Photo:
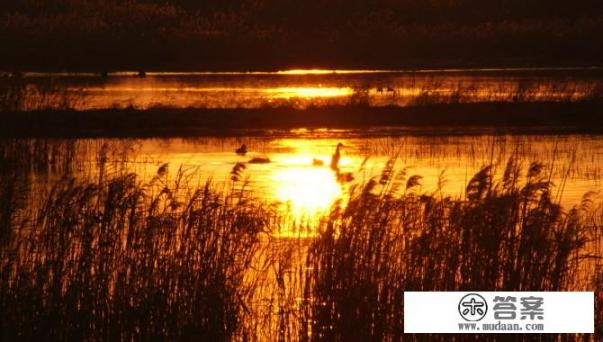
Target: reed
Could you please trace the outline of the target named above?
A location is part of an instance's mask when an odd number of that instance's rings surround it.
[[[391,169],[384,172],[381,180],[372,180],[354,191],[347,207],[334,210],[322,226],[322,231],[308,249],[305,298],[311,298],[302,309],[304,323],[300,332],[302,339],[321,340],[397,340],[403,337],[403,291],[527,291],[600,290],[601,264],[601,206],[594,207],[588,195],[579,206],[566,211],[552,200],[551,185],[541,164],[532,164],[524,175],[515,158],[508,161],[502,179],[494,179],[492,166],[486,166],[471,179],[466,188],[466,197],[462,199],[443,197],[439,190],[430,195],[416,192],[420,177],[401,174],[391,176]],[[602,315],[599,291],[598,299],[597,318]],[[602,329],[599,318],[597,329]]]
[[[596,290],[598,333],[603,327],[602,277],[603,208],[588,195],[576,206],[567,210],[556,204],[545,165],[534,163],[524,171],[517,158],[510,158],[501,177],[495,177],[494,166],[485,166],[468,182],[464,198],[449,198],[438,190],[428,194],[421,191],[421,177],[396,167],[395,159],[387,163],[381,175],[351,189],[349,202],[336,202],[329,213],[318,222],[316,238],[276,239],[269,234],[281,222],[272,210],[252,197],[244,177],[244,167],[238,164],[232,169],[230,185],[221,189],[210,183],[195,188],[190,170],[169,171],[169,164],[162,165],[147,183],[130,173],[100,174],[96,181],[78,180],[68,173],[52,183],[52,188],[38,196],[39,204],[26,211],[18,198],[28,192],[16,186],[15,173],[0,172],[0,313],[0,334],[3,340],[30,339],[128,340],[132,339],[275,340],[395,340],[403,338],[403,293],[407,290]],[[107,160],[99,155],[99,164]],[[439,336],[424,337],[439,340]]]
[[[147,184],[141,184],[133,173],[102,180],[97,183],[81,183],[70,177],[59,180],[43,198],[42,207],[35,214],[35,222],[25,231],[18,229],[2,216],[2,231],[16,231],[2,246],[2,281],[0,288],[2,319],[0,323],[1,334],[4,340],[49,338],[54,340],[77,339],[149,339],[156,338],[226,340],[234,334],[244,316],[244,303],[247,292],[243,277],[253,256],[260,232],[264,229],[266,217],[261,207],[235,196],[218,193],[208,184],[193,191],[184,190],[180,187],[188,175],[181,169],[173,182],[168,184],[166,168],[160,168],[156,177]],[[10,209],[11,197],[2,192],[3,207]],[[2,177],[3,184],[12,180]]]

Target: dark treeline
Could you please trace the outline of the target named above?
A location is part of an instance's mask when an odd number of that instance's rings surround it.
[[[4,51],[0,60],[0,67],[9,70],[43,69],[47,70],[180,69],[274,69],[294,67],[389,68],[418,67],[568,65],[601,64],[603,53],[603,7],[595,0],[500,0],[494,1],[472,0],[383,0],[367,1],[219,0],[200,1],[190,0],[20,0],[0,3],[0,38]]]

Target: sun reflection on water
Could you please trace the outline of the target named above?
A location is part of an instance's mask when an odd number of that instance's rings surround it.
[[[479,135],[453,136],[401,136],[397,137],[369,136],[352,136],[349,132],[327,129],[297,128],[286,132],[281,138],[244,137],[155,140],[150,138],[136,143],[131,140],[111,140],[112,148],[119,152],[114,156],[129,155],[128,171],[141,175],[141,181],[147,183],[156,176],[159,165],[169,163],[172,175],[181,166],[194,174],[195,186],[201,186],[208,179],[220,186],[230,187],[232,169],[237,162],[247,165],[240,178],[250,182],[246,188],[253,199],[270,205],[277,210],[280,230],[275,235],[285,237],[314,237],[316,224],[327,215],[337,199],[341,201],[341,207],[345,208],[350,196],[349,189],[356,185],[361,186],[371,179],[379,180],[384,167],[390,158],[397,157],[396,173],[403,170],[407,177],[398,179],[399,195],[404,193],[406,182],[413,175],[422,175],[421,186],[414,189],[418,193],[434,194],[445,197],[464,198],[467,184],[483,165],[496,163],[496,177],[502,177],[507,161],[517,153],[525,164],[541,160],[555,160],[550,179],[556,184],[565,184],[564,193],[560,200],[563,205],[570,206],[580,202],[584,194],[593,189],[601,189],[601,163],[603,143],[600,137],[577,135],[562,137],[510,135],[506,136]],[[335,174],[330,168],[330,160],[339,143],[343,144],[339,166],[342,173],[351,173],[355,180],[345,184],[338,184]],[[263,164],[248,163],[256,156],[268,156],[271,162]],[[243,142],[248,146],[250,152],[243,157],[234,152]],[[97,144],[96,140],[85,143],[86,150],[95,151],[86,144]],[[120,158],[112,168],[124,167]],[[85,160],[94,160],[97,154],[93,154]],[[288,229],[292,220],[295,229]]]
[[[287,99],[292,98],[314,98],[337,97],[349,96],[354,93],[353,89],[348,87],[280,87],[278,88],[270,88],[264,89],[264,93],[270,94],[274,98],[283,98]]]
[[[289,203],[294,216],[299,217],[316,215],[329,209],[332,203],[342,194],[340,185],[337,182],[334,174],[329,168],[296,167],[292,167],[274,171],[272,180],[275,196],[279,201]]]
[[[396,72],[395,71],[389,70],[368,70],[364,69],[354,70],[329,69],[328,69],[291,69],[287,70],[277,71],[276,74],[285,75],[317,75],[340,74],[363,74],[386,73]]]
[[[316,231],[300,231],[300,225],[315,225],[321,217],[326,215],[336,200],[344,198],[345,192],[341,184],[337,182],[336,174],[329,167],[329,154],[320,147],[313,146],[312,141],[298,140],[294,147],[295,152],[277,161],[280,166],[271,170],[268,180],[270,196],[282,205],[282,209],[287,216],[293,220],[294,224],[288,224],[277,233],[278,237],[309,237],[315,235]]]

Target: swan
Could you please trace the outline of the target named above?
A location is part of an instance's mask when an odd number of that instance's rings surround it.
[[[262,164],[269,163],[271,162],[269,158],[267,157],[254,157],[248,161],[248,163],[255,164]]]
[[[336,150],[332,157],[330,166],[332,170],[337,171],[339,170],[339,161],[341,156],[340,149],[345,146],[341,143],[338,143]]]
[[[239,148],[235,150],[236,154],[241,155],[245,155],[247,152],[247,146],[244,144],[242,144]]]
[[[313,158],[312,163],[313,166],[323,166],[324,164],[323,160],[317,158]]]

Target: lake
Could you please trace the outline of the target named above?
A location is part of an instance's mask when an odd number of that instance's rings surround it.
[[[603,137],[594,135],[496,135],[485,133],[478,135],[421,135],[416,131],[394,129],[339,130],[325,129],[274,130],[233,137],[217,137],[146,139],[91,139],[57,140],[53,144],[69,144],[72,149],[71,171],[81,179],[97,181],[100,157],[107,161],[102,165],[109,174],[137,173],[140,182],[147,183],[156,178],[158,169],[165,165],[165,181],[170,184],[184,173],[187,187],[197,188],[210,179],[213,184],[226,189],[233,185],[232,170],[239,163],[245,166],[238,178],[254,196],[269,205],[275,205],[281,214],[293,219],[298,224],[307,224],[327,213],[337,199],[345,200],[351,187],[357,184],[365,184],[371,179],[379,179],[388,162],[395,159],[395,172],[401,172],[399,180],[400,192],[404,193],[407,180],[414,175],[421,176],[420,183],[411,191],[461,198],[465,195],[465,188],[471,178],[485,165],[494,165],[499,182],[507,162],[513,156],[517,157],[526,173],[531,163],[538,162],[542,163],[549,179],[554,183],[555,200],[568,208],[581,202],[583,195],[602,190]],[[343,143],[339,165],[340,173],[349,173],[354,179],[341,183],[329,165],[338,143]],[[258,164],[249,161],[256,157],[268,158],[271,162]],[[244,143],[249,151],[244,156],[234,153]],[[46,175],[40,182],[49,182]],[[60,176],[62,171],[56,170],[55,175]]]
[[[162,73],[54,74],[28,73],[10,78],[16,84],[14,115],[30,126],[30,109],[56,119],[52,126],[40,125],[35,138],[24,133],[0,139],[0,257],[3,271],[2,307],[15,321],[38,322],[40,315],[68,317],[67,333],[82,326],[121,340],[130,336],[229,336],[236,340],[305,340],[313,336],[329,336],[335,328],[347,331],[349,322],[366,321],[365,331],[386,323],[388,336],[399,336],[403,330],[403,292],[411,290],[513,289],[590,291],[600,287],[603,204],[603,134],[561,133],[565,127],[513,126],[501,130],[496,125],[370,126],[349,127],[321,122],[337,108],[339,117],[349,116],[353,105],[362,108],[355,116],[376,115],[379,107],[394,108],[427,104],[490,103],[558,102],[570,105],[601,96],[600,69],[585,69],[532,69],[416,71],[301,71],[246,73]],[[272,115],[268,121],[288,113],[285,108],[316,109],[314,125],[271,129],[263,126],[206,127],[181,136],[148,119],[149,110],[157,107],[166,109],[153,112],[165,124],[180,127],[174,115],[226,115],[230,109],[254,109],[254,115]],[[72,129],[53,135],[71,120],[83,120],[90,109],[98,125],[85,132]],[[166,136],[127,134],[145,124]],[[117,123],[136,116],[120,134],[113,134]],[[303,117],[311,111],[297,110],[296,115]],[[531,114],[529,105],[517,115]],[[471,115],[494,115],[488,110]],[[120,332],[118,325],[135,332]]]
[[[70,146],[77,176],[84,179],[98,177],[100,154],[107,170],[136,173],[143,183],[156,177],[158,168],[167,164],[166,177],[173,179],[183,171],[194,188],[209,180],[221,186],[230,186],[234,166],[240,163],[236,178],[245,182],[245,188],[267,204],[277,206],[279,214],[291,218],[298,224],[307,224],[327,213],[337,200],[345,201],[351,188],[379,178],[390,162],[399,176],[397,187],[406,192],[404,181],[415,175],[422,177],[411,191],[463,198],[466,186],[476,172],[488,165],[495,165],[495,174],[500,178],[510,157],[518,158],[526,172],[531,163],[542,163],[555,187],[556,201],[568,207],[580,203],[583,194],[601,191],[602,179],[603,137],[599,135],[575,134],[559,135],[534,127],[532,134],[516,133],[511,129],[503,135],[490,128],[465,126],[432,128],[386,127],[368,127],[356,129],[316,128],[233,130],[220,137],[212,136],[211,129],[190,138],[140,139],[60,139],[52,144]],[[360,104],[371,107],[419,105],[423,103],[576,101],[598,95],[603,88],[600,68],[555,68],[549,69],[493,69],[397,71],[387,70],[293,70],[274,72],[189,72],[25,73],[17,79],[22,88],[21,109],[71,108],[77,110],[124,108],[136,109],[163,108],[277,108],[281,106],[299,108]],[[331,158],[339,142],[343,145],[337,173],[330,168]],[[244,143],[249,151],[244,156],[234,153]],[[250,163],[251,158],[268,158],[270,163]],[[39,144],[34,139],[25,144]]]
[[[277,72],[251,72],[247,73],[227,72],[150,72],[142,74],[134,72],[98,73],[23,73],[20,85],[25,87],[20,107],[27,110],[45,108],[73,108],[79,110],[115,108],[127,108],[146,109],[156,107],[179,108],[256,108],[286,106],[301,108],[330,105],[365,104],[372,106],[403,106],[434,101],[453,102],[516,101],[573,101],[599,94],[602,88],[600,68],[551,68],[545,69],[492,69],[395,71],[385,70],[293,70]]]

